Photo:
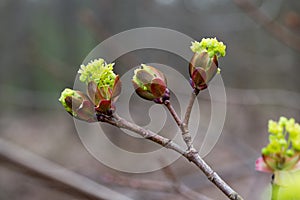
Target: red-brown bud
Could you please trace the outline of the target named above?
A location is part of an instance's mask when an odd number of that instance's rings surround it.
[[[145,99],[147,100],[154,101],[157,103],[164,103],[162,102],[169,99],[169,91],[167,88],[167,81],[165,76],[162,72],[155,68],[154,67],[142,64],[140,68],[139,68],[134,71],[134,75],[132,81],[136,92],[140,97]]]

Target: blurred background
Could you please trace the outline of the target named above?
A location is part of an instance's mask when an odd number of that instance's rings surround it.
[[[300,66],[300,1],[268,0],[153,0],[149,1],[95,0],[80,1],[76,0],[0,0],[0,103],[1,107],[0,118],[0,155],[0,200],[67,199],[102,199],[101,195],[89,196],[84,192],[77,193],[66,184],[59,185],[49,177],[44,177],[32,170],[32,165],[42,167],[45,173],[73,171],[87,178],[79,181],[88,188],[88,180],[134,199],[226,199],[226,197],[211,184],[201,172],[183,158],[178,160],[166,169],[144,174],[132,174],[115,171],[100,163],[89,154],[80,141],[75,129],[73,120],[64,110],[57,100],[64,87],[72,87],[78,68],[88,53],[102,41],[120,32],[137,27],[162,27],[176,30],[198,40],[204,37],[217,37],[227,45],[227,56],[220,61],[227,98],[227,114],[223,133],[214,149],[205,159],[229,184],[247,199],[258,199],[271,179],[271,175],[255,172],[255,159],[260,156],[260,150],[267,142],[267,119],[276,120],[282,115],[300,120]],[[117,59],[115,69],[120,74],[143,62],[155,62],[173,66],[188,79],[187,62],[170,53],[148,49],[131,52]],[[210,103],[205,94],[200,99],[203,112],[209,112]],[[63,167],[46,169],[40,156]],[[209,122],[209,113],[202,121]],[[112,199],[122,199],[114,197],[115,193],[109,193]],[[34,153],[36,160],[27,151]]]

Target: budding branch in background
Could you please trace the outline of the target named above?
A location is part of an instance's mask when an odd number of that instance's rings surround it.
[[[210,81],[220,70],[218,67],[218,58],[225,55],[226,46],[215,38],[208,38],[198,42],[192,42],[191,50],[195,53],[189,65],[190,81],[193,90],[183,121],[178,115],[172,105],[170,99],[170,92],[167,86],[167,80],[164,74],[154,67],[143,64],[139,68],[134,71],[134,75],[132,81],[136,93],[142,98],[153,102],[159,104],[165,105],[171,114],[182,133],[182,137],[187,146],[186,150],[170,139],[162,136],[128,121],[120,117],[116,112],[115,102],[120,94],[121,90],[121,83],[118,75],[114,74],[113,69],[113,63],[108,64],[102,59],[92,61],[86,65],[82,65],[78,73],[80,73],[80,81],[84,82],[87,86],[87,96],[81,92],[68,89],[63,91],[59,100],[68,112],[76,118],[88,122],[105,122],[117,127],[126,129],[136,133],[144,138],[152,141],[164,147],[175,151],[183,156],[196,165],[207,177],[214,184],[231,200],[242,200],[243,198],[228,185],[201,157],[193,145],[192,138],[189,132],[188,125],[191,111],[195,100],[200,91],[206,89]]]
[[[269,173],[273,173],[272,180],[272,200],[291,199],[299,199],[300,197],[299,187],[300,177],[300,124],[296,123],[294,118],[287,119],[286,117],[280,117],[278,122],[269,119],[268,125],[269,139],[269,144],[261,150],[262,156],[256,160],[256,170]]]

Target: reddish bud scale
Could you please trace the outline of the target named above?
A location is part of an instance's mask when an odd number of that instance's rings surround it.
[[[75,91],[79,96],[80,94],[80,98],[79,98],[72,96],[67,96],[65,99],[65,101],[68,107],[72,109],[72,112],[69,112],[71,115],[80,120],[86,121],[89,122],[96,122],[97,120],[95,114],[94,106],[90,100],[86,95],[79,91]]]
[[[169,91],[167,88],[167,82],[166,78],[162,72],[152,66],[142,65],[140,68],[135,70],[133,79],[132,80],[133,85],[137,94],[142,98],[148,100],[153,101],[156,103],[163,103],[164,101],[169,99]]]
[[[215,75],[217,73],[218,67],[218,63],[216,55],[214,55],[211,59],[206,51],[201,53],[195,53],[191,60],[189,64],[189,71],[191,79],[191,85],[194,89],[203,90],[207,88],[207,85]]]
[[[120,94],[121,92],[121,83],[119,77],[117,75],[114,83],[113,88],[107,87],[98,87],[95,82],[92,81],[88,83],[88,95],[91,101],[95,106],[95,112],[107,115],[111,115],[115,110],[115,102]]]

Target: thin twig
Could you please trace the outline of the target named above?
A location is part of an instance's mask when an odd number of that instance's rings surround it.
[[[268,32],[280,41],[284,43],[286,45],[298,51],[300,51],[300,38],[293,34],[289,32],[278,23],[274,21],[273,21],[264,13],[259,10],[254,4],[247,0],[233,0],[234,4],[235,3],[257,23],[262,25]]]
[[[181,121],[178,116],[175,110],[172,106],[170,102],[171,101],[166,101],[165,104],[168,109],[171,113],[182,132],[182,136],[188,147],[186,154],[181,154],[184,156],[191,162],[193,162],[197,167],[203,171],[203,172],[211,182],[215,184],[221,191],[229,197],[229,199],[241,200],[243,198],[240,196],[215,172],[212,169],[200,156],[196,150],[193,146],[192,139],[188,129],[188,124],[193,105],[196,98],[199,92],[199,90],[194,90],[191,96],[185,115],[184,122]]]
[[[160,192],[174,192],[174,188],[173,183],[168,182],[164,181],[151,180],[147,179],[135,178],[124,176],[113,174],[106,174],[101,176],[101,181],[106,184],[111,184],[120,186],[127,187],[138,190],[146,190]]]
[[[171,104],[169,100],[165,101],[165,105],[168,109],[176,122],[178,126],[181,130],[183,139],[186,144],[188,148],[188,150],[194,150],[191,134],[189,132],[188,125],[190,116],[194,102],[196,98],[199,93],[199,89],[195,89],[192,93],[190,98],[189,103],[186,110],[185,116],[183,121],[179,118],[175,110]]]
[[[192,93],[190,97],[189,103],[186,110],[185,115],[183,122],[185,124],[186,124],[187,127],[189,123],[190,116],[194,102],[196,98],[200,91],[197,89],[195,89]]]
[[[179,153],[189,160],[189,161],[194,163],[207,177],[210,181],[216,185],[229,199],[234,200],[243,200],[243,198],[228,185],[217,173],[213,171],[211,167],[203,160],[195,149],[186,150],[186,151],[181,148],[178,144],[169,139],[155,133],[149,130],[147,130],[120,117],[116,113],[112,117],[100,116],[99,121],[105,122],[120,128],[122,128],[133,131],[146,139],[150,140],[164,147],[175,151]]]
[[[177,177],[173,170],[172,170],[171,166],[167,166],[162,169],[167,178],[173,183],[172,185],[174,189],[177,193],[181,195],[187,199],[192,200],[211,200],[210,198],[204,195],[197,192],[196,192],[180,182]]]
[[[139,178],[135,178],[124,176],[112,174],[106,174],[101,177],[102,182],[108,184],[116,185],[124,187],[126,187],[138,190],[144,190],[158,192],[173,193],[175,192],[179,194],[187,199],[194,200],[213,200],[208,197],[202,194],[196,192],[189,188],[185,185],[180,183],[181,182],[169,181],[163,181],[144,179]],[[164,170],[170,166],[168,166],[163,169]]]
[[[164,104],[167,108],[173,117],[178,126],[180,127],[182,123],[181,120],[177,114],[175,110],[171,104],[169,100],[168,100],[164,102]]]
[[[187,124],[183,123],[181,119],[180,119],[172,105],[169,100],[168,100],[164,102],[165,107],[166,106],[173,117],[181,131],[182,135],[182,137],[188,148],[188,150],[194,149],[192,142],[192,138],[190,134],[188,129]]]
[[[114,114],[113,117],[105,117],[105,116],[99,120],[110,124],[115,126],[119,128],[123,128],[134,132],[138,134],[146,139],[150,140],[166,148],[171,149],[186,157],[187,152],[180,147],[177,143],[175,143],[171,140],[155,133],[149,130],[147,130],[143,128],[120,117],[116,114]]]
[[[188,128],[186,124],[182,123],[181,119],[179,118],[175,110],[172,105],[168,100],[165,104],[168,109],[172,115],[181,131],[182,135],[182,137],[187,146],[188,150],[194,150],[194,148],[192,142],[192,138],[189,132]]]
[[[26,150],[0,138],[0,159],[5,161],[18,169],[24,170],[26,174],[29,174],[47,181],[56,186],[62,186],[57,189],[64,189],[63,191],[71,195],[78,197],[82,197],[90,199],[99,200],[107,199],[114,200],[131,200],[131,198],[112,190],[104,186],[76,173],[71,171],[48,160]]]

